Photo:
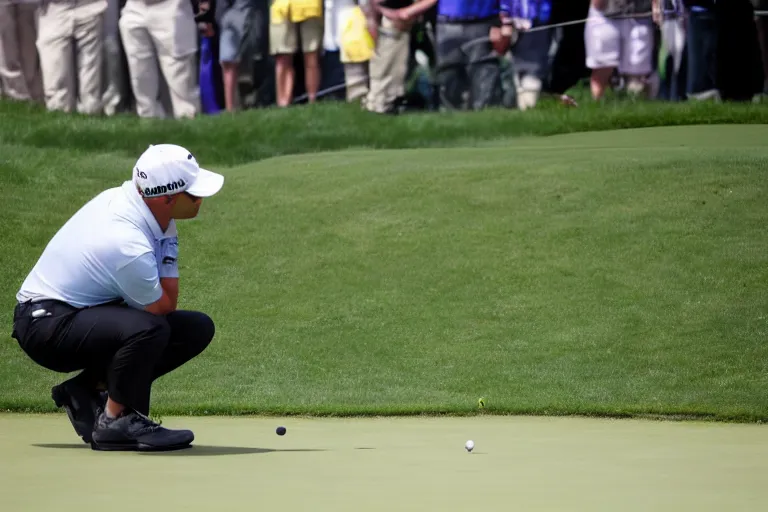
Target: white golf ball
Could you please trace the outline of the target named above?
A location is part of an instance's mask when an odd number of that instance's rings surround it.
[[[465,444],[465,449],[469,452],[471,452],[474,448],[474,441],[470,440],[468,440]]]

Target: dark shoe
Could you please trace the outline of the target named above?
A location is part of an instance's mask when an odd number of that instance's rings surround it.
[[[78,435],[82,438],[85,443],[90,443],[94,424],[99,410],[106,405],[106,393],[85,388],[75,380],[71,379],[51,388],[51,395],[57,407],[64,408],[70,421]]]
[[[188,447],[194,439],[194,434],[188,430],[173,430],[167,429],[154,422],[142,414],[127,409],[116,418],[110,418],[103,412],[99,414],[94,427],[91,446],[95,450],[118,451],[125,450],[154,451],[162,451],[175,450]]]

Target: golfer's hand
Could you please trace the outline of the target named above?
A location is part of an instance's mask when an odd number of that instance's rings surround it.
[[[160,240],[155,254],[158,267],[159,278],[179,278],[178,263],[178,237],[171,237]]]

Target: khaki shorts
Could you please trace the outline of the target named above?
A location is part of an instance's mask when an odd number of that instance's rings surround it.
[[[295,54],[299,49],[299,33],[301,41],[301,49],[302,53],[307,53],[319,51],[323,37],[323,18],[310,18],[297,24],[289,21],[279,24],[270,24],[270,51],[271,55],[285,54]]]
[[[646,75],[652,72],[653,30],[653,25],[650,18],[642,19],[610,19],[594,8],[590,8],[585,30],[586,65],[589,69],[612,68],[618,68],[620,74],[633,75]]]

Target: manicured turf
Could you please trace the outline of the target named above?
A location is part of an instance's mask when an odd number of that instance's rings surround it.
[[[767,375],[768,244],[765,176],[768,128],[756,125],[667,128],[483,141],[462,139],[445,119],[447,137],[475,148],[374,151],[361,150],[282,157],[231,168],[222,165],[263,156],[264,147],[235,137],[230,148],[219,133],[210,132],[211,145],[201,140],[206,120],[160,137],[156,123],[145,134],[133,119],[114,123],[116,138],[107,144],[107,120],[68,120],[61,132],[47,131],[32,118],[25,131],[0,128],[2,192],[6,204],[2,222],[0,282],[5,290],[0,305],[10,315],[16,290],[42,248],[61,223],[93,194],[126,178],[144,140],[184,143],[228,177],[222,194],[206,202],[201,218],[181,225],[182,307],[206,310],[215,318],[219,330],[214,344],[199,358],[155,385],[155,413],[275,413],[370,414],[477,411],[477,397],[487,398],[486,412],[695,415],[740,420],[768,419]],[[8,336],[0,348],[0,409],[53,410],[47,389],[62,377],[33,366]],[[381,145],[410,144],[395,131],[441,121],[426,117],[384,120]],[[297,122],[307,113],[297,109],[296,150],[302,150],[307,127]],[[731,111],[761,119],[766,109],[744,105]],[[280,139],[268,151],[288,153],[287,141]],[[575,116],[553,109],[533,115]],[[229,134],[243,119],[221,124]],[[306,136],[310,148],[322,138],[322,122],[316,139]],[[430,132],[432,145],[448,145]],[[652,107],[638,105],[627,110],[636,113]],[[267,132],[271,112],[258,132]]]
[[[768,470],[768,430],[765,426],[582,418],[480,417],[468,418],[165,418],[167,427],[192,429],[196,436],[192,448],[168,453],[98,452],[79,441],[64,415],[0,415],[0,473],[3,510],[78,512],[85,510],[129,511],[166,509],[190,512],[218,510],[362,510],[374,512],[438,510],[505,510],[591,512],[669,512],[688,511],[707,512],[763,510],[768,494],[764,476]],[[471,455],[462,448],[468,438],[477,442]],[[282,424],[289,428],[285,437],[275,435],[275,427]]]

